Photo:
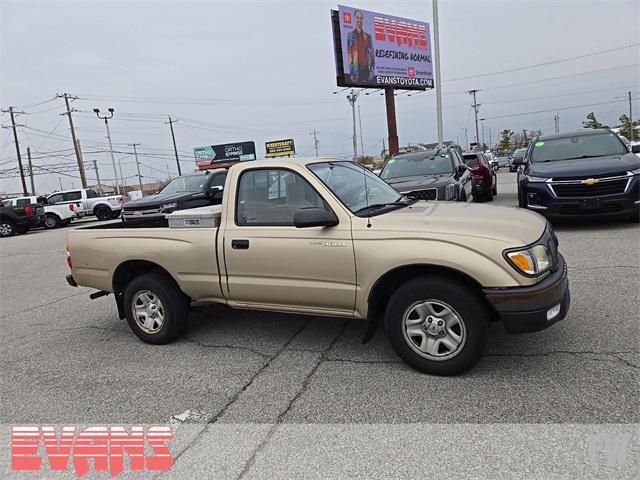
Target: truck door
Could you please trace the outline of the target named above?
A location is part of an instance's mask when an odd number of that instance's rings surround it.
[[[354,251],[352,242],[350,218],[343,212],[338,212],[339,224],[333,227],[296,228],[293,223],[296,210],[308,207],[330,208],[317,191],[302,175],[284,168],[257,168],[244,171],[239,178],[235,203],[235,218],[227,218],[223,235],[224,255],[227,273],[227,282],[231,303],[278,306],[298,311],[307,309],[345,312],[351,314],[354,310],[356,284]]]

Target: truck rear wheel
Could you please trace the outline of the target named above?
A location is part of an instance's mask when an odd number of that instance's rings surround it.
[[[152,273],[137,277],[127,285],[123,298],[127,322],[135,334],[143,341],[150,344],[165,344],[169,343],[181,335],[185,329],[187,324],[189,311],[189,299],[179,289],[173,280],[163,275]]]
[[[438,375],[456,375],[470,369],[480,360],[488,337],[489,317],[486,307],[474,292],[464,284],[452,279],[430,276],[423,276],[411,280],[403,285],[393,294],[387,307],[385,318],[386,333],[392,346],[398,355],[408,364],[420,372]]]
[[[106,207],[99,207],[95,209],[95,216],[96,216],[98,220],[103,221],[110,220],[112,217],[112,213],[110,209]]]
[[[5,237],[9,237],[15,235],[17,230],[15,225],[12,221],[3,219],[1,220],[0,221],[0,236]]]
[[[45,215],[44,225],[46,229],[51,229],[58,228],[61,224],[61,220],[58,216],[54,214],[49,213]]]

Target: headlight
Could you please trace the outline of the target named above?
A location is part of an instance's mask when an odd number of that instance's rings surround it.
[[[537,183],[544,182],[548,179],[547,178],[531,176],[525,176],[526,180],[531,183]]]
[[[536,245],[531,248],[506,252],[506,255],[512,265],[523,274],[530,275],[538,275],[549,269],[551,265],[551,256],[549,251],[545,245]]]
[[[177,204],[178,203],[175,202],[171,203],[163,204],[161,207],[162,210],[169,210],[173,209],[177,207]]]
[[[456,185],[454,184],[449,184],[445,186],[445,200],[451,200],[456,198]]]

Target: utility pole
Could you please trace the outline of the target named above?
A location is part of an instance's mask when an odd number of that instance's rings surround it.
[[[469,148],[468,135],[467,128],[464,128],[465,142],[465,150],[468,150]]]
[[[120,178],[122,183],[122,189],[121,194],[125,194],[126,192],[126,182],[122,173],[121,163],[121,159],[118,159],[118,166],[120,174]]]
[[[432,0],[434,35],[434,50],[435,72],[436,103],[437,111],[437,128],[438,148],[443,148],[443,126],[442,103],[441,78],[440,71],[440,60],[439,37],[438,10],[438,0]]]
[[[17,131],[16,126],[14,114],[17,113],[25,113],[23,112],[14,112],[13,107],[10,106],[8,110],[2,110],[2,112],[9,112],[11,119],[14,138],[19,169],[23,190],[24,197],[28,195],[21,156],[19,144],[17,135]]]
[[[31,152],[30,147],[27,147],[28,166],[30,178],[31,194],[35,196],[36,194],[34,182],[33,166],[32,165]]]
[[[481,125],[482,139],[482,143],[480,146],[480,150],[482,151],[484,150],[485,142],[484,122],[484,120],[486,119],[482,118],[480,119]]]
[[[383,152],[387,150],[386,149],[385,139],[383,136],[382,142],[383,148]]]
[[[138,159],[136,146],[140,145],[140,143],[132,143],[134,144],[129,144],[129,146],[132,146],[134,151],[134,155],[136,164],[139,183],[140,191],[142,195],[143,192],[143,187],[141,178],[142,178],[140,170],[140,167]]]
[[[357,139],[356,118],[355,103],[358,97],[359,93],[357,93],[352,89],[349,95],[346,97],[351,106],[352,110],[353,130],[353,142],[354,158],[354,162],[357,162]]]
[[[317,138],[317,132],[314,128],[312,135],[313,134],[314,139],[314,143],[315,155],[317,157],[319,156],[318,152],[318,148],[319,142]]]
[[[120,194],[122,193],[119,186],[118,176],[111,138],[108,122],[108,119],[112,119],[114,112],[114,108],[108,108],[110,115],[108,116],[100,116],[100,111],[98,108],[92,109],[99,119],[104,119],[105,125],[107,131],[107,135],[114,174],[116,191]]]
[[[60,191],[64,190],[63,189],[62,184],[61,177],[58,177],[60,187]]]
[[[174,150],[177,166],[178,171],[178,175],[181,176],[181,170],[178,153],[177,150],[176,143],[173,126],[173,123],[176,123],[178,120],[173,119],[169,116],[168,115],[169,121],[164,123],[166,124],[169,123],[171,132]]]
[[[489,150],[493,149],[492,148],[492,132],[490,127],[488,127],[489,133]]]
[[[629,118],[631,129],[631,136],[630,140],[633,141],[635,137],[635,133],[634,129],[632,111],[632,92],[630,91],[628,92],[629,106]]]
[[[80,162],[82,166],[81,174],[82,174],[81,180],[84,179],[83,188],[88,188],[84,185],[88,185],[86,179],[86,171],[85,173],[83,158],[79,139],[76,138],[75,142],[76,144],[76,151],[79,156]]]
[[[363,136],[362,125],[360,111],[360,106],[358,106],[358,117],[360,133],[361,153],[361,154],[363,158],[363,163],[364,161],[364,153]]]
[[[559,133],[559,117],[557,113],[554,116],[554,131],[556,134]]]
[[[81,155],[78,149],[76,136],[71,113],[75,110],[70,109],[69,99],[74,100],[78,98],[65,93],[61,95],[57,94],[57,98],[64,98],[67,112],[61,115],[67,115],[69,120],[71,134],[74,148],[82,185],[82,188],[87,188],[86,175],[85,177],[84,164],[83,166]]]
[[[522,147],[525,148],[527,144],[528,139],[527,138],[526,128],[522,130],[523,134],[523,143]]]
[[[93,163],[97,181],[97,186],[99,195],[102,195],[102,191],[100,178],[99,174],[98,165],[96,160],[93,160]]]
[[[476,89],[466,92],[473,96],[473,101],[472,108],[474,109],[475,119],[476,141],[477,144],[480,144],[479,135],[478,116],[480,104],[477,103],[477,99],[476,95],[480,91]]]

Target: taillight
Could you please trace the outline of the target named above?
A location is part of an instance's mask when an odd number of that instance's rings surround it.
[[[70,210],[70,211],[74,212],[76,209],[76,205],[72,203],[70,204],[68,204],[68,206]]]
[[[65,248],[65,249],[67,257],[66,260],[67,260],[67,264],[70,269],[72,269],[72,261],[69,247],[68,242]]]
[[[122,196],[118,196],[117,199],[117,201],[121,204],[125,203],[124,202],[124,198]]]
[[[24,207],[24,212],[26,216],[32,216],[33,214],[33,208],[31,206],[28,206]]]

